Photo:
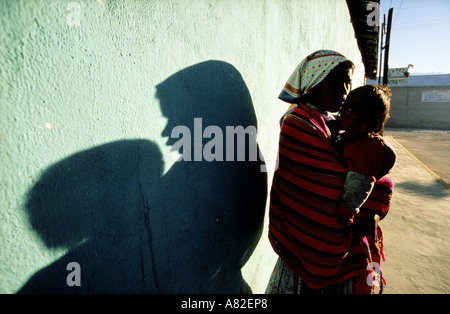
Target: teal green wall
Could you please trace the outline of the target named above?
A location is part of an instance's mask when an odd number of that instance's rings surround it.
[[[357,64],[353,87],[362,84],[364,72],[345,1],[212,0],[116,1],[31,1],[2,0],[0,4],[1,25],[0,30],[0,244],[0,293],[47,291],[74,293],[119,292],[263,292],[276,259],[267,240],[267,197],[276,157],[278,119],[287,106],[276,97],[294,68],[307,53],[324,48],[339,50]],[[260,162],[176,162],[179,155],[170,150],[175,140],[169,138],[171,130],[179,124],[192,128],[195,117],[203,118],[203,126],[258,126],[258,144],[270,172],[260,172]],[[77,261],[81,267],[81,287],[68,287],[66,264]]]

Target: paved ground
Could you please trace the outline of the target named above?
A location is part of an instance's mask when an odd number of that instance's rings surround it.
[[[430,130],[400,129],[386,128],[384,134],[386,136],[391,136],[399,143],[436,174],[440,177],[448,184],[450,184],[450,131]]]
[[[386,263],[382,264],[383,273],[387,281],[387,287],[384,293],[423,293],[428,294],[441,293],[450,294],[450,272],[447,265],[450,259],[450,191],[448,187],[450,162],[450,131],[436,131],[393,129],[386,129],[384,135],[393,145],[397,153],[397,162],[390,175],[396,184],[390,210],[387,216],[381,223],[384,232]]]

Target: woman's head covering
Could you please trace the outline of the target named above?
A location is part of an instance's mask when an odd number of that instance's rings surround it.
[[[313,87],[320,83],[336,66],[344,61],[350,61],[346,57],[336,51],[328,50],[319,50],[304,58],[296,68],[288,80],[279,96],[280,99],[291,104],[299,104],[302,96],[309,93]]]

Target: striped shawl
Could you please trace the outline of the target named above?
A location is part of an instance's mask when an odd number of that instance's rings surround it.
[[[304,105],[300,105],[288,114],[287,114],[281,127],[279,146],[279,166],[274,175],[271,193],[270,208],[269,239],[273,248],[289,267],[313,289],[319,288],[343,281],[363,272],[372,258],[368,248],[360,236],[355,236],[350,229],[341,227],[337,222],[334,213],[342,193],[347,170],[343,165],[342,160],[331,145],[325,123],[320,113]],[[369,198],[360,211],[369,215],[376,213],[384,217],[388,211],[393,187],[391,178],[384,177],[377,182]]]

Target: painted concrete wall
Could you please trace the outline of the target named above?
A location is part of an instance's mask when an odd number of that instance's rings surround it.
[[[45,291],[69,293],[141,293],[264,292],[276,258],[267,240],[267,198],[276,158],[279,118],[287,106],[276,98],[294,68],[307,53],[325,48],[338,50],[354,60],[357,66],[353,86],[362,85],[364,72],[345,1],[325,0],[282,1],[210,0],[120,1],[27,1],[5,0],[0,2],[1,25],[0,30],[0,145],[0,244],[0,293]],[[178,139],[171,138],[171,131],[180,124],[189,127],[192,143],[207,145],[213,136],[194,132],[215,125],[224,131],[222,140],[226,143],[226,126],[258,126],[258,144],[269,172],[260,172],[262,161],[177,161],[179,154],[171,150]],[[66,269],[69,262],[77,262],[81,269],[81,286],[68,286],[66,280],[72,269]],[[202,127],[194,123],[201,117]]]
[[[404,128],[435,129],[446,130],[450,130],[450,102],[422,102],[422,94],[424,90],[430,91],[437,90],[448,90],[449,86],[422,86],[400,87],[390,86],[392,94],[390,117],[386,125],[389,127]]]

